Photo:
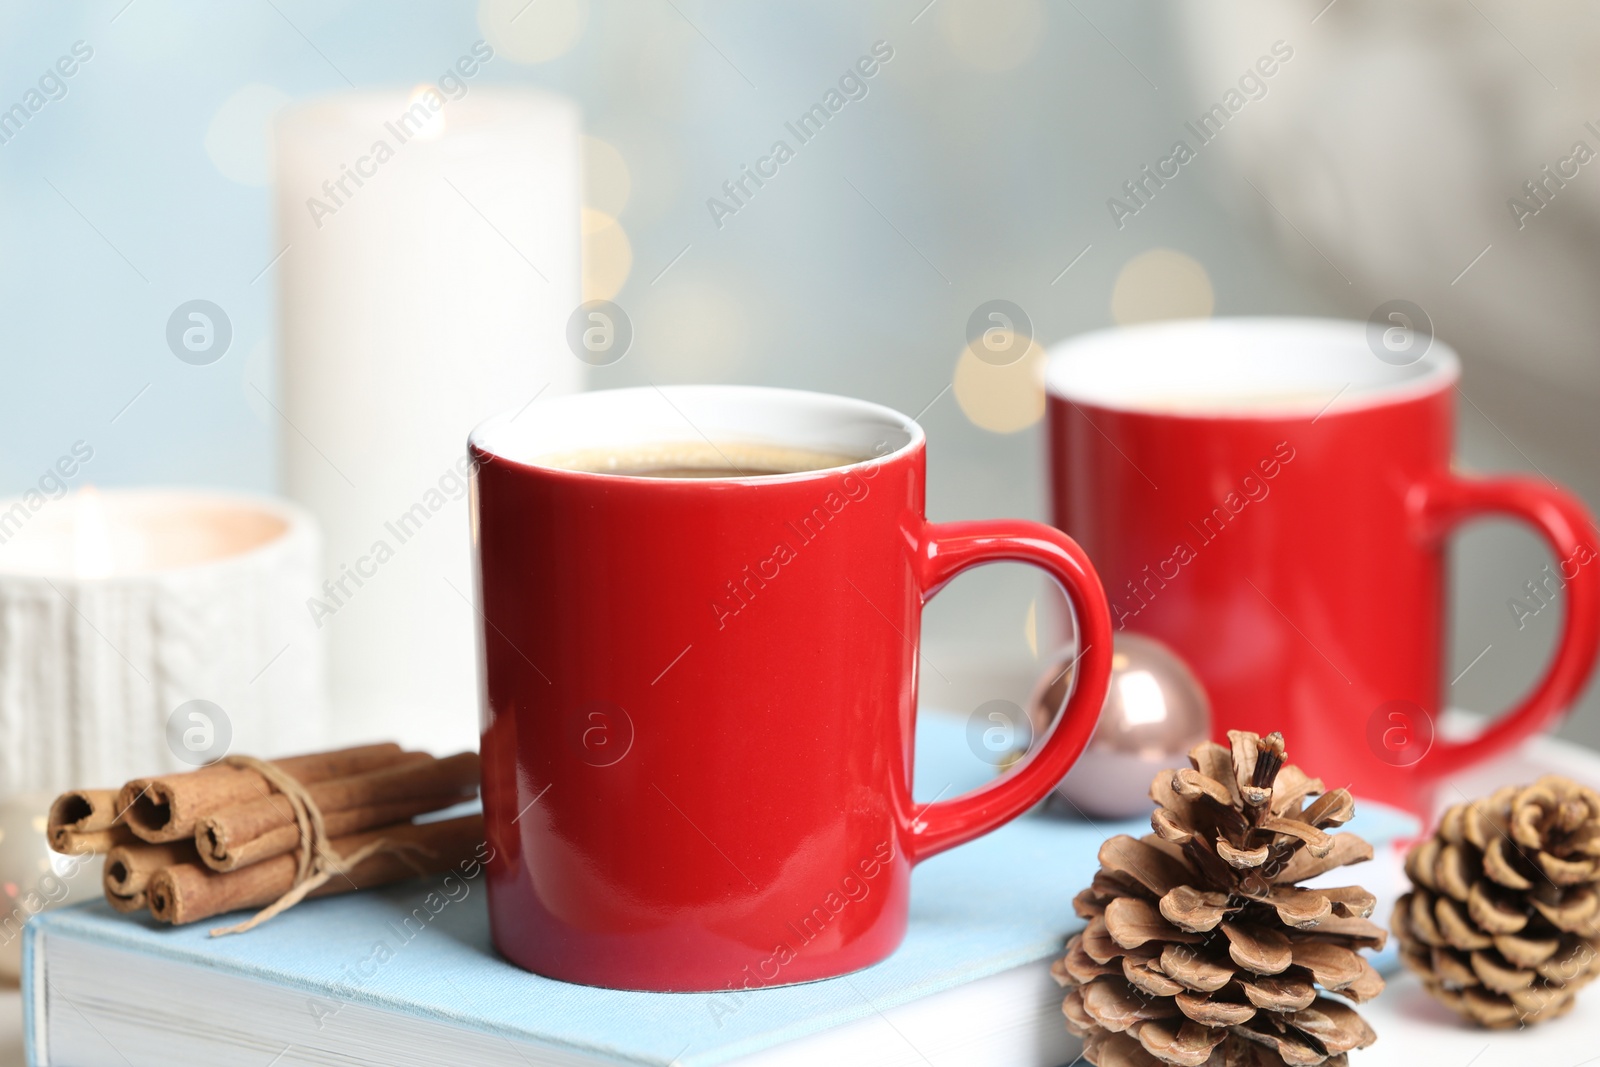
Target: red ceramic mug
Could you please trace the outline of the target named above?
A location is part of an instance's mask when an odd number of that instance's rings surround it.
[[[700,386],[627,389],[566,396],[490,420],[472,433],[472,516],[481,614],[483,802],[493,858],[487,870],[493,940],[512,962],[552,978],[622,989],[696,991],[789,984],[842,974],[885,958],[904,936],[912,865],[1006,823],[1045,796],[1072,764],[1091,733],[1106,689],[1111,650],[1109,612],[1099,583],[1081,550],[1055,528],[1008,520],[930,524],[924,516],[925,438],[913,419],[864,401],[770,388]],[[1066,590],[1088,646],[1069,708],[1044,745],[1017,770],[966,796],[914,806],[911,789],[920,612],[925,601],[965,568],[1002,559],[1035,564]],[[666,443],[707,441],[733,455],[746,445],[830,453],[837,465],[785,474],[676,478],[608,472],[595,456],[633,457]]]
[[[1283,730],[1296,761],[1333,784],[1425,815],[1439,779],[1503,750],[1553,721],[1577,695],[1593,666],[1600,629],[1600,576],[1592,517],[1571,495],[1541,480],[1462,477],[1451,465],[1457,357],[1448,347],[1421,333],[1370,337],[1366,323],[1296,319],[1221,319],[1146,326],[1085,335],[1056,347],[1047,368],[1055,524],[1075,537],[1097,563],[1118,626],[1161,639],[1188,661],[1209,691],[1218,739],[1229,729]],[[1450,742],[1434,736],[1434,718],[1444,704],[1446,539],[1465,520],[1493,514],[1520,518],[1546,539],[1566,581],[1565,618],[1559,644],[1543,678],[1518,706],[1468,742]]]

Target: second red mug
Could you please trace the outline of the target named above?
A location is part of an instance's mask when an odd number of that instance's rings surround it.
[[[868,402],[778,389],[706,386],[601,391],[551,400],[491,420],[473,432],[472,519],[481,615],[483,802],[492,857],[487,874],[493,941],[512,962],[555,979],[634,990],[699,991],[787,984],[838,975],[883,959],[904,936],[912,865],[1009,821],[1047,795],[1077,757],[1093,729],[1107,685],[1111,653],[1109,612],[1098,581],[1080,549],[1057,529],[1021,520],[929,524],[924,515],[925,441],[914,420]],[[1015,771],[968,795],[917,806],[911,794],[920,614],[924,601],[966,568],[1003,559],[1035,564],[1064,587],[1086,643],[1075,693],[1047,741]],[[783,473],[755,475],[746,456],[831,455]],[[642,470],[677,466],[710,447],[727,470]]]
[[[1281,730],[1305,767],[1335,785],[1427,815],[1440,778],[1503,750],[1550,723],[1577,696],[1593,665],[1600,632],[1600,577],[1592,516],[1570,495],[1549,483],[1521,477],[1466,478],[1451,466],[1458,359],[1446,345],[1420,334],[1371,339],[1364,323],[1290,319],[1222,319],[1162,324],[1094,333],[1057,346],[1047,368],[1055,523],[1083,544],[1104,578],[1116,625],[1160,639],[1186,659],[1209,691],[1218,739],[1229,729]],[[1521,519],[1547,541],[1565,584],[1565,618],[1556,652],[1543,676],[1520,704],[1470,741],[1437,738],[1434,720],[1445,704],[1446,545],[1461,523],[1491,514]]]

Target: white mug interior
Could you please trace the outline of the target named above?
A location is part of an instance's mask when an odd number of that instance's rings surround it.
[[[1049,393],[1074,402],[1110,409],[1197,416],[1278,418],[1308,416],[1398,402],[1451,387],[1459,378],[1459,360],[1452,348],[1427,334],[1385,332],[1403,329],[1398,320],[1388,329],[1357,321],[1286,317],[1195,319],[1102,330],[1066,340],[1052,348],[1044,374]]]
[[[677,441],[769,446],[852,457],[849,463],[792,473],[760,475],[760,480],[801,479],[870,462],[883,462],[914,448],[924,440],[923,430],[913,419],[889,408],[866,401],[827,394],[770,387],[719,385],[679,385],[606,390],[542,399],[491,417],[471,432],[470,443],[490,455],[513,462],[582,476],[633,477],[627,473],[575,471],[550,461],[551,457],[602,449],[623,450]],[[735,476],[697,481],[742,479]]]

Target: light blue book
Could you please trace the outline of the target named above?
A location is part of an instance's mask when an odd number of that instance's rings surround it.
[[[913,874],[910,925],[903,947],[882,963],[845,977],[800,986],[713,994],[649,994],[570,985],[524,972],[497,957],[490,943],[481,879],[445,893],[435,878],[305,903],[249,934],[211,939],[211,921],[180,929],[115,914],[100,900],[40,915],[27,925],[24,952],[25,1030],[30,1064],[40,1067],[143,1067],[147,1064],[290,1065],[504,1064],[513,1067],[633,1064],[657,1067],[775,1067],[959,1063],[981,1067],[1061,1067],[1078,1052],[1062,1026],[1059,991],[1046,971],[1070,932],[1083,925],[1071,909],[1072,896],[1094,875],[1098,846],[1110,833],[1148,833],[1148,821],[1094,822],[1036,813],[922,864]],[[928,713],[918,734],[918,800],[952,795],[987,781],[994,769],[969,750],[962,718]],[[1418,831],[1412,817],[1365,802],[1349,827],[1379,847]]]

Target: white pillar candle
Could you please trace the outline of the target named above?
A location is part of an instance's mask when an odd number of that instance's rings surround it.
[[[325,738],[321,637],[304,615],[303,602],[319,579],[319,545],[313,518],[284,501],[206,492],[167,490],[97,492],[89,487],[57,501],[31,496],[0,502],[0,792],[116,786],[132,777],[164,770],[187,770],[201,760],[195,749],[178,753],[168,739],[169,717],[189,700],[206,700],[223,710],[231,736],[228,751],[274,756],[321,747]]]
[[[465,467],[465,436],[477,422],[500,409],[578,388],[582,364],[565,346],[566,323],[580,301],[580,119],[572,103],[546,94],[478,87],[467,76],[407,93],[350,93],[328,97],[286,112],[276,130],[276,197],[282,254],[279,265],[283,475],[286,492],[318,516],[326,539],[326,584],[303,609],[329,636],[335,731],[340,740],[385,735],[437,750],[475,745],[477,689]]]

